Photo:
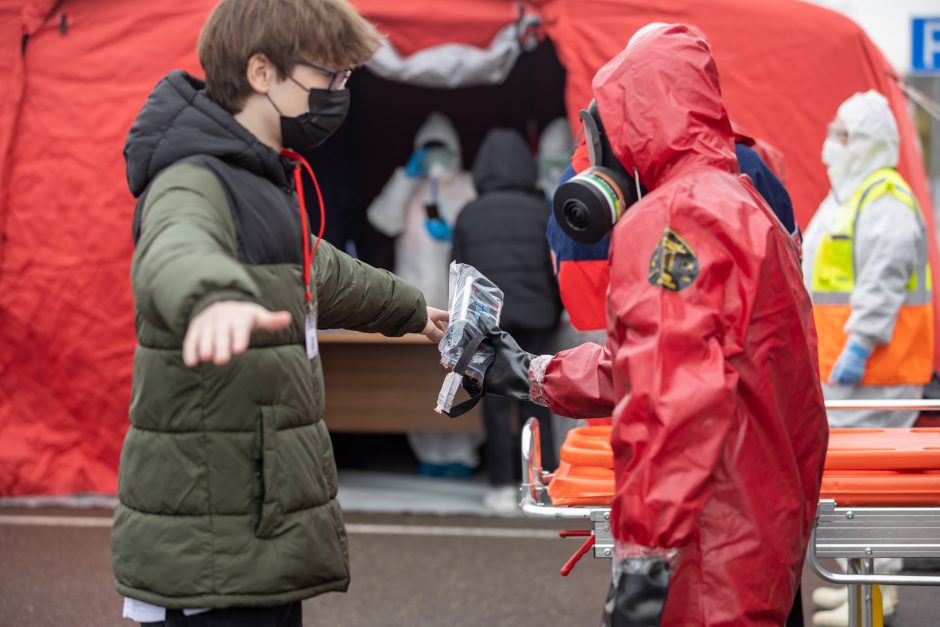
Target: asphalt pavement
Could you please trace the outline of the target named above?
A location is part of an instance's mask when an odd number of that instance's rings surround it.
[[[557,572],[579,543],[578,539],[559,540],[555,535],[564,525],[553,522],[456,516],[373,515],[353,514],[347,516],[350,532],[352,581],[348,594],[328,594],[304,603],[305,627],[409,627],[596,626],[599,622],[600,610],[609,580],[609,562],[585,557],[566,579]],[[84,509],[0,507],[0,627],[62,627],[69,626],[126,627],[134,624],[121,618],[122,600],[114,589],[109,556],[110,509],[102,508]],[[940,598],[929,588],[903,588],[894,627],[927,627],[940,625]],[[819,583],[812,574],[804,574],[804,589],[810,590]]]
[[[304,603],[304,625],[340,627],[509,626],[597,625],[609,577],[609,562],[585,558],[566,579],[557,572],[579,543],[578,539],[560,540],[554,534],[561,525],[528,520],[467,517],[349,515],[352,581],[347,594],[330,593]],[[109,510],[0,508],[0,627],[43,627],[74,626],[127,627],[134,624],[121,618],[122,600],[114,589],[109,557]]]

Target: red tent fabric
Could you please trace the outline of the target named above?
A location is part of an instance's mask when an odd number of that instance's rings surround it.
[[[406,57],[420,50],[447,43],[461,43],[486,48],[500,29],[519,18],[520,3],[509,0],[457,0],[449,2],[439,2],[415,0],[392,2],[384,0],[351,0],[354,5],[373,22],[382,33],[387,36],[400,55]]]
[[[146,95],[168,70],[177,66],[198,71],[193,47],[211,3],[180,0],[105,2],[94,0],[49,1],[43,2],[5,2],[0,8],[1,49],[2,103],[0,123],[0,221],[3,227],[0,263],[0,496],[115,491],[119,453],[127,423],[134,338],[133,304],[129,282],[133,201],[125,181],[122,149],[126,134]],[[24,53],[21,35],[27,35]]]
[[[172,68],[200,72],[194,48],[200,27],[215,0],[58,0],[0,0],[0,249],[0,496],[115,491],[119,452],[127,422],[134,334],[129,275],[133,199],[126,189],[122,151],[125,134],[149,91]],[[566,103],[572,122],[590,97],[590,81],[597,68],[622,49],[635,29],[653,20],[692,23],[706,33],[713,43],[729,111],[743,128],[780,149],[786,157],[787,179],[799,220],[805,226],[827,188],[819,156],[825,128],[840,102],[853,92],[873,88],[885,93],[896,112],[902,137],[901,172],[909,179],[933,227],[926,182],[904,101],[885,59],[856,24],[824,9],[794,1],[767,3],[730,0],[702,3],[685,0],[539,0],[522,5],[510,0],[454,0],[445,4],[428,0],[353,0],[386,33],[401,55],[451,41],[486,47],[500,29],[518,17],[520,5],[538,14],[568,73]]]

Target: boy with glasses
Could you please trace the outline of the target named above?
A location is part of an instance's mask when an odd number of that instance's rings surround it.
[[[323,143],[344,120],[349,105],[348,70],[367,61],[378,47],[379,35],[345,0],[222,0],[201,32],[198,51],[206,82],[175,71],[157,85],[130,131],[125,149],[129,186],[138,199],[134,222],[135,251],[132,273],[137,312],[137,337],[130,427],[122,452],[119,493],[112,537],[113,564],[119,592],[126,597],[124,616],[144,624],[301,626],[301,600],[349,586],[347,539],[336,496],[337,478],[329,436],[323,422],[324,386],[316,339],[317,328],[342,328],[396,335],[418,331],[437,342],[447,313],[426,307],[422,293],[393,276],[350,258],[309,233],[299,167],[309,168],[298,153]]]

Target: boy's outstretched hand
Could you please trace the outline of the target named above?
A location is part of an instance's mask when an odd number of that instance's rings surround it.
[[[449,319],[449,312],[430,307],[427,307],[428,321],[422,333],[433,343],[437,343],[441,340],[446,329]]]
[[[183,359],[187,367],[194,367],[203,362],[211,362],[217,365],[227,364],[233,355],[241,354],[248,349],[251,332],[256,329],[264,329],[270,331],[277,331],[290,325],[292,321],[290,313],[286,311],[272,312],[257,304],[237,301],[220,301],[210,305],[191,320],[183,344]]]

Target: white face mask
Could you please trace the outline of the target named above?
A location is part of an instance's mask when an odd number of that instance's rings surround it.
[[[824,142],[822,152],[822,161],[827,167],[827,172],[830,183],[834,191],[838,193],[841,188],[850,182],[853,158],[847,146],[843,145],[838,139],[828,138]]]

